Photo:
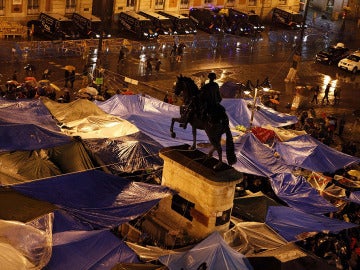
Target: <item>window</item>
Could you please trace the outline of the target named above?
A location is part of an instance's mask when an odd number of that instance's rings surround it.
[[[39,1],[41,0],[28,0],[28,4],[27,9],[28,14],[35,14],[39,13]]]
[[[129,7],[135,7],[136,3],[136,0],[127,0],[127,2],[126,6]]]
[[[181,0],[180,3],[180,9],[188,9],[189,7],[189,0]]]
[[[71,13],[75,12],[76,6],[76,0],[66,0],[65,13]]]
[[[257,6],[257,0],[249,0],[249,4],[247,5],[252,6]]]
[[[212,0],[204,0],[204,4],[207,5],[212,4]]]
[[[287,0],[279,0],[279,5],[287,5]]]
[[[234,7],[235,5],[235,0],[228,0],[226,4],[227,7]]]
[[[164,9],[164,0],[155,0],[155,9],[162,9],[160,10]]]

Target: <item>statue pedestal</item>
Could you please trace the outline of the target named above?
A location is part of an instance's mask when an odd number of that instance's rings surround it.
[[[183,232],[193,238],[203,239],[215,230],[222,232],[229,229],[231,212],[232,210],[235,191],[235,185],[242,181],[242,174],[226,164],[224,164],[220,169],[215,171],[212,167],[219,161],[214,158],[207,158],[207,155],[198,150],[193,151],[188,149],[189,145],[183,145],[179,146],[169,147],[160,150],[160,156],[164,161],[164,165],[162,179],[162,184],[178,192],[178,194],[164,199],[159,203],[158,213],[156,216],[158,223],[166,224],[170,227],[175,226],[176,229]]]

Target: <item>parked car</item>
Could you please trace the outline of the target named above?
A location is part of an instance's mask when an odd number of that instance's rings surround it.
[[[336,43],[338,44],[329,47],[317,53],[315,58],[316,62],[318,62],[330,65],[337,63],[342,59],[347,57],[350,53],[348,47],[347,49],[343,43]]]
[[[360,70],[360,50],[358,50],[354,52],[350,54],[350,55],[343,59],[338,63],[338,67],[345,70],[349,71],[355,74]]]

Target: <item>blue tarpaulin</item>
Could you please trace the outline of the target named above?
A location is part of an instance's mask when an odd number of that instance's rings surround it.
[[[90,224],[94,229],[105,228],[111,228],[131,220],[145,213],[153,207],[163,198],[171,194],[171,190],[164,186],[146,184],[146,183],[131,182],[123,178],[95,170],[92,170],[83,172],[58,176],[41,180],[15,185],[12,188],[25,195],[54,204],[76,218],[86,224]]]
[[[233,249],[228,245],[216,230],[201,242],[188,251],[161,256],[158,261],[165,265],[171,270],[177,270],[181,269],[192,270],[202,269],[241,270],[252,270],[253,268],[246,257]],[[207,265],[204,268],[200,268],[200,265]]]
[[[334,233],[338,233],[343,230],[359,226],[359,225],[326,217],[324,216],[306,213],[288,207],[280,206],[270,206],[268,210],[265,223],[269,226],[286,240],[290,242],[291,241],[296,241],[305,237],[304,233],[315,232]]]
[[[118,263],[135,263],[139,262],[136,253],[131,250],[125,243],[109,231],[107,230],[95,230],[91,231],[69,231],[54,233],[52,239],[53,237],[52,255],[50,261],[44,269],[55,270],[71,269],[82,270],[108,270]]]
[[[0,153],[3,152],[16,151],[35,150],[49,148],[69,143],[72,141],[72,138],[66,135],[59,132],[55,132],[33,124],[12,124],[0,124]]]
[[[360,163],[360,158],[348,155],[330,147],[324,144],[307,134],[307,135],[298,136],[285,142],[278,142],[275,147],[277,151],[286,164],[318,172],[324,172],[331,173],[355,163]]]
[[[233,167],[242,172],[265,177],[268,177],[276,173],[291,172],[291,167],[287,166],[284,161],[274,156],[275,151],[269,147],[259,141],[259,140],[255,135],[251,133],[247,133],[241,137],[239,141],[236,142],[236,147],[237,163]]]
[[[304,212],[310,213],[321,214],[325,213],[334,212],[338,210],[338,209],[320,195],[317,190],[312,187],[306,180],[303,176],[296,176],[287,172],[282,174],[277,174],[273,175],[270,179],[271,185],[276,195],[290,206],[296,209],[299,209]]]

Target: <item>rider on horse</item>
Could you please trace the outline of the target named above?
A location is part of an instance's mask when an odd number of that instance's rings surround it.
[[[204,120],[209,122],[210,123],[216,121],[216,118],[220,109],[224,107],[220,106],[220,104],[222,100],[222,98],[220,94],[219,87],[218,83],[215,82],[216,76],[217,75],[213,72],[212,72],[208,74],[209,82],[202,87],[199,95],[201,112],[200,113],[200,117]]]

